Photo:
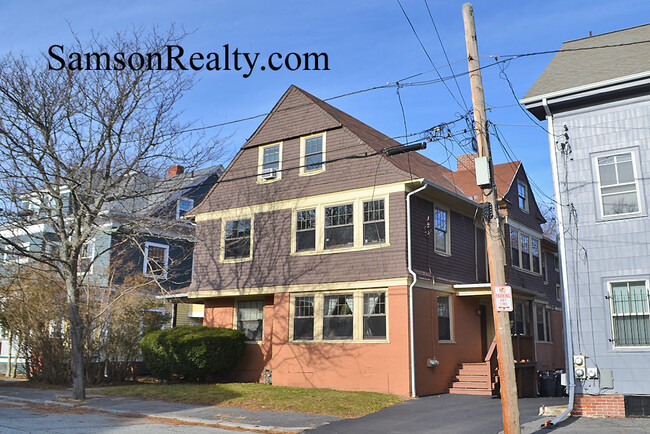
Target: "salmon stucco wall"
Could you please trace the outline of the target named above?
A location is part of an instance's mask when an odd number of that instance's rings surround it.
[[[480,327],[480,318],[477,313],[479,304],[478,298],[452,296],[452,342],[438,342],[438,317],[437,294],[448,295],[434,290],[415,288],[414,293],[415,341],[415,357],[416,391],[418,396],[443,393],[448,391],[450,382],[457,372],[458,364],[465,362],[477,362],[482,361]],[[439,365],[434,367],[427,367],[427,361],[430,357],[439,360]]]
[[[388,287],[388,342],[374,343],[357,342],[343,343],[311,342],[289,343],[289,325],[290,293],[278,293],[265,299],[264,322],[264,343],[249,343],[234,375],[239,381],[263,381],[264,369],[271,369],[273,385],[285,386],[327,388],[343,390],[358,390],[380,392],[408,396],[410,391],[408,326],[408,286]],[[205,325],[212,326],[233,327],[234,298],[212,299],[206,302]]]

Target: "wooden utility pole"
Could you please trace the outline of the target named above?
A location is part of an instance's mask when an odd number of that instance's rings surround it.
[[[498,198],[491,155],[487,126],[483,88],[478,51],[477,39],[472,5],[467,3],[463,5],[463,14],[474,115],[475,126],[479,156],[488,158],[491,186],[488,193],[484,197],[484,201],[492,205],[492,218],[484,219],[486,235],[492,296],[493,313],[498,356],[498,360],[504,430],[506,434],[520,433],[520,418],[518,405],[513,350],[509,316],[508,312],[496,311],[495,287],[505,286],[505,241],[503,231],[499,219]]]

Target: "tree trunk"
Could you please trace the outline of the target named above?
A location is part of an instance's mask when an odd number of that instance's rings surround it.
[[[8,354],[7,361],[6,376],[10,378],[11,372],[11,359],[12,355],[13,335],[13,330],[11,330],[9,335],[8,344]]]
[[[84,329],[84,325],[79,313],[79,294],[78,283],[75,278],[77,276],[66,276],[66,283],[68,307],[70,337],[71,345],[72,370],[73,390],[73,399],[80,400],[85,400],[85,386],[84,363],[84,343],[83,339]]]

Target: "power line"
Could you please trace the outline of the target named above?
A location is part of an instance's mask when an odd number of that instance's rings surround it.
[[[553,50],[548,50],[536,52],[517,54],[515,54],[499,55],[500,56],[492,55],[488,57],[495,57],[493,58],[502,57],[508,57],[512,59],[540,55],[560,53],[567,52],[572,52],[601,49],[614,48],[637,45],[642,44],[650,43],[650,40],[640,40],[642,41],[637,41],[615,44],[609,44],[605,45],[584,47],[568,48]]]
[[[447,90],[454,100],[463,110],[467,110],[466,102],[464,106],[461,104],[443,79],[422,41],[419,36],[415,28],[402,5],[400,0],[396,0],[399,6],[404,15],[421,47],[432,66],[438,76],[444,85]],[[461,95],[462,98],[462,92]]]

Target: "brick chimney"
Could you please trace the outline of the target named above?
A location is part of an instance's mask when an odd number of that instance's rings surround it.
[[[465,170],[469,170],[474,171],[475,166],[474,161],[478,157],[478,153],[472,153],[468,154],[464,154],[457,157],[457,170],[460,171]]]
[[[168,178],[184,173],[185,168],[183,166],[179,165],[173,165],[168,168],[167,175]]]

